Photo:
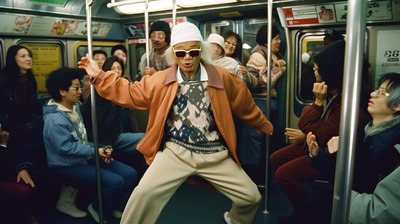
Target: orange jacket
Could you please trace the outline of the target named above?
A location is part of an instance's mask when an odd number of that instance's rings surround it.
[[[151,164],[160,146],[164,133],[165,123],[172,104],[176,96],[179,84],[176,79],[177,63],[170,68],[156,73],[151,76],[144,76],[140,82],[131,83],[127,80],[119,77],[116,73],[109,71],[106,73],[102,72],[95,78],[90,80],[95,86],[98,93],[104,98],[112,101],[120,106],[142,110],[149,110],[149,118],[146,132],[144,137],[137,146],[137,150],[143,154],[148,164]],[[208,75],[208,84],[207,89],[209,94],[214,117],[215,121],[220,132],[226,143],[231,155],[236,162],[240,165],[236,150],[236,133],[232,114],[244,121],[249,126],[257,131],[272,135],[273,127],[254,102],[250,92],[241,78],[234,75],[227,70],[221,67],[204,64]]]

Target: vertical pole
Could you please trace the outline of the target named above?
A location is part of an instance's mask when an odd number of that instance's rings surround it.
[[[172,14],[173,22],[173,26],[175,26],[177,22],[177,15],[176,17],[177,11],[177,5],[176,0],[172,0],[173,2],[173,9]]]
[[[349,216],[352,182],[353,167],[357,135],[358,118],[362,73],[363,64],[366,18],[367,1],[349,0],[348,5],[347,27],[346,32],[347,36],[345,54],[344,70],[343,89],[341,107],[341,117],[339,135],[339,149],[337,157],[336,170],[334,188],[333,204],[331,224],[347,224]]]
[[[98,134],[97,123],[96,110],[95,93],[95,89],[93,84],[91,84],[90,87],[91,97],[91,108],[92,120],[93,132],[94,150],[96,165],[97,188],[99,204],[99,209],[98,213],[100,218],[99,220],[101,224],[104,224],[103,212],[102,195],[102,190],[100,170],[100,161],[98,149]],[[86,13],[87,29],[88,51],[90,57],[93,57],[92,52],[93,52],[92,47],[92,40],[91,17],[91,6],[94,2],[94,0],[86,0]]]
[[[147,67],[150,67],[150,61],[149,57],[150,52],[149,47],[149,18],[148,12],[149,0],[146,0],[145,5],[145,34],[146,40],[145,44],[146,56]]]
[[[268,81],[267,86],[267,106],[266,111],[267,115],[267,119],[270,120],[270,109],[271,105],[270,101],[271,97],[270,98],[271,92],[271,59],[271,48],[272,36],[271,38],[272,32],[272,10],[273,2],[272,0],[268,0],[268,9],[267,13],[268,19],[268,37],[267,42],[268,40],[268,45],[267,66],[268,66],[267,71],[267,77]],[[270,136],[266,134],[266,154],[265,163],[266,165],[265,170],[265,187],[264,198],[265,202],[264,207],[265,207],[264,212],[265,214],[269,213],[268,208],[268,192],[269,186],[268,188],[269,180],[269,158],[270,140]]]

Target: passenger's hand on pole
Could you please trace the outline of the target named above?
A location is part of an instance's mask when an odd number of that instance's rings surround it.
[[[17,178],[17,183],[18,183],[22,180],[24,183],[29,184],[33,189],[35,186],[34,182],[29,174],[29,172],[25,169],[23,169],[18,173]]]
[[[291,140],[305,140],[306,138],[306,134],[304,134],[301,130],[297,129],[290,128],[286,128],[285,135]]]
[[[90,54],[86,54],[86,56],[81,58],[81,59],[78,63],[78,68],[86,70],[87,74],[91,77],[94,78],[98,75],[100,74],[101,70],[98,66],[96,62],[88,55]]]
[[[247,71],[246,67],[241,65],[242,66],[238,66],[240,67],[238,68],[241,74],[243,75],[247,75]]]
[[[322,83],[316,82],[313,87],[313,92],[315,96],[315,100],[314,103],[319,106],[322,106],[324,101],[325,101],[327,94],[328,86],[324,84],[326,83],[324,82],[320,82]]]
[[[339,141],[339,136],[335,136],[333,137],[329,140],[327,144],[328,150],[330,154],[334,153],[338,151]]]
[[[306,140],[308,147],[309,153],[312,158],[315,158],[318,154],[318,143],[316,141],[316,136],[311,133],[313,132],[309,132],[307,135],[307,140]]]
[[[150,75],[150,76],[154,74],[155,72],[156,74],[156,71],[154,67],[145,67],[145,75]]]

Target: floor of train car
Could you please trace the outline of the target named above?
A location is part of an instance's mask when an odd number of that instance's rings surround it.
[[[229,210],[231,206],[231,201],[223,195],[197,185],[185,184],[178,189],[176,193],[171,199],[166,206],[158,219],[157,224],[223,224],[222,215],[225,211]],[[264,188],[259,188],[262,195],[263,199],[256,217],[255,224],[277,223],[278,216],[290,215],[292,211],[289,201],[279,188],[274,180],[270,181],[268,213],[264,213],[265,209],[264,202]],[[96,224],[90,216],[83,218],[73,218],[57,211],[53,205],[54,208],[48,208],[37,214],[37,219],[40,224]],[[313,191],[312,195],[319,200],[324,200],[322,196],[317,194]],[[107,223],[112,224],[120,223],[117,219],[107,220]]]

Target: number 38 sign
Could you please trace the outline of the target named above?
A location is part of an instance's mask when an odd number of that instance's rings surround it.
[[[400,69],[400,41],[398,41],[398,37],[400,37],[400,30],[382,30],[377,32],[376,65],[375,74],[376,82],[380,77],[381,75],[390,72],[395,72],[399,73]]]

